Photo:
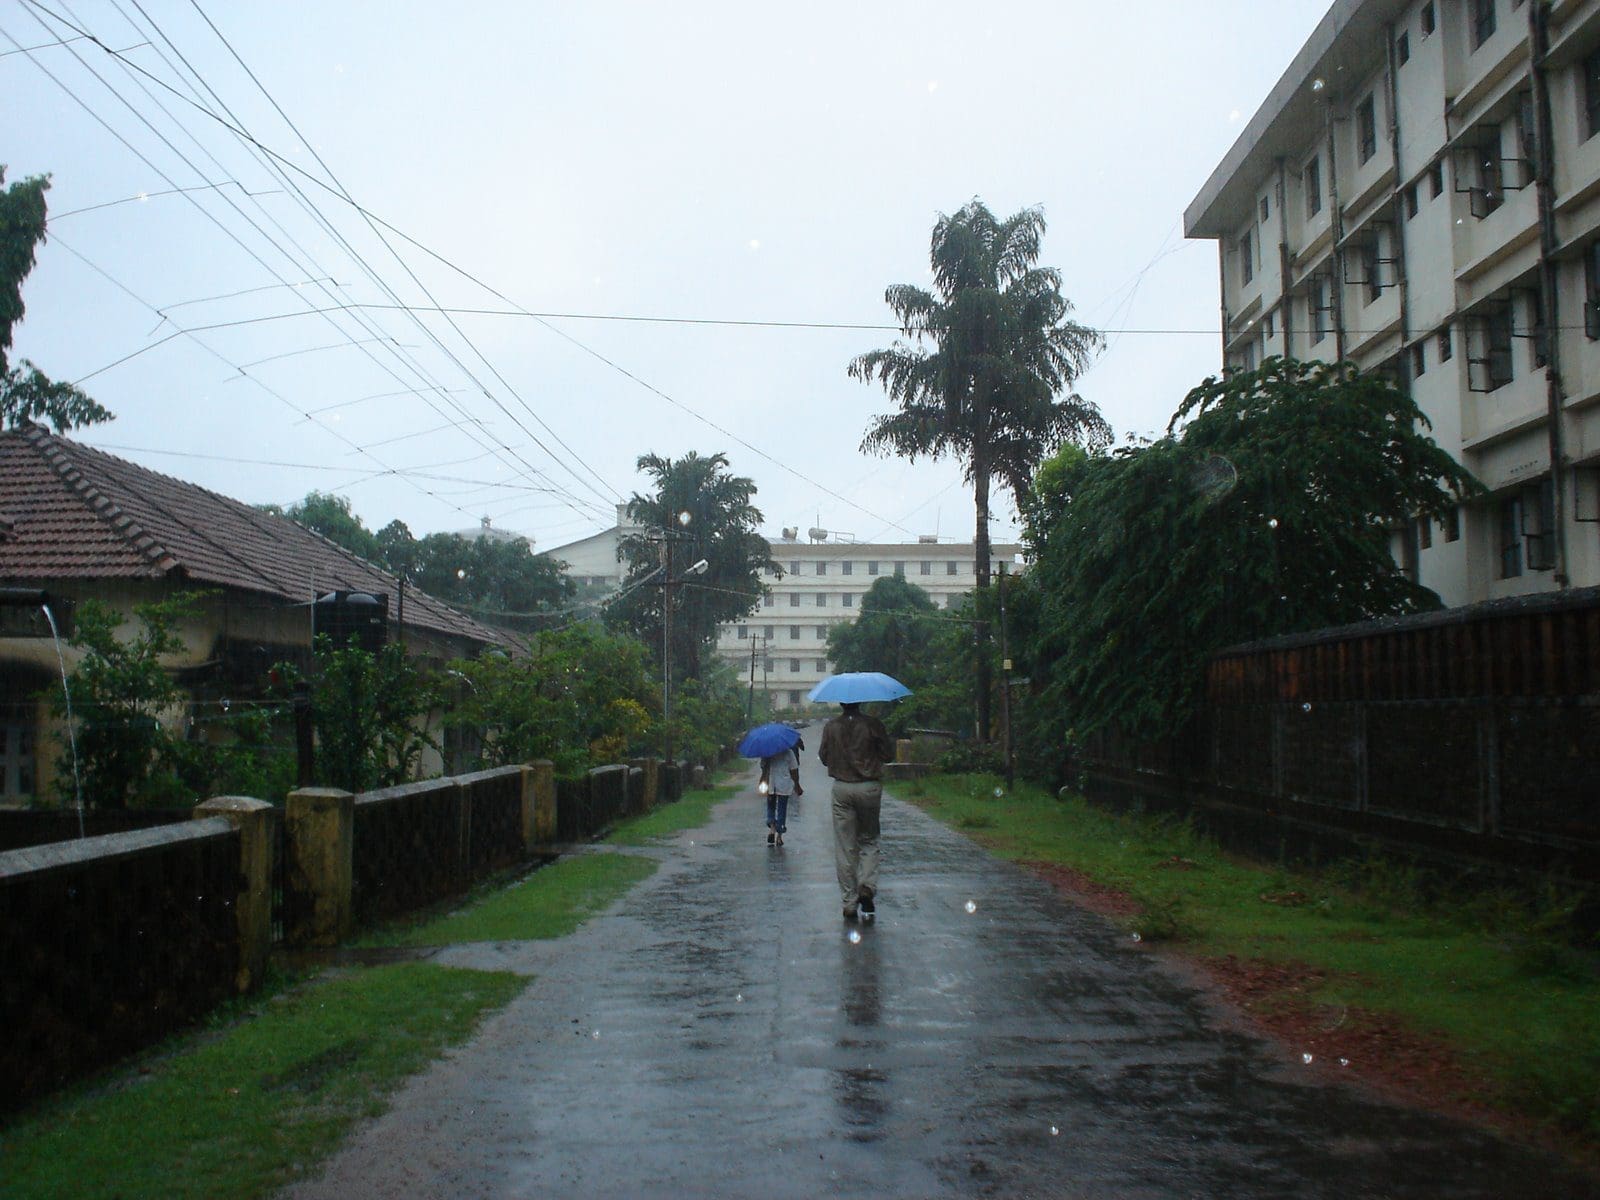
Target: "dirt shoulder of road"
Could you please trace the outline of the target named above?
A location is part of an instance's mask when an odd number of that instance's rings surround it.
[[[1311,1056],[1310,1065],[1334,1079],[1373,1091],[1391,1102],[1442,1114],[1523,1144],[1537,1146],[1556,1153],[1600,1177],[1600,1148],[1489,1104],[1481,1098],[1496,1090],[1486,1076],[1473,1070],[1446,1042],[1411,1028],[1392,1014],[1321,1002],[1313,998],[1328,973],[1308,964],[1186,953],[1181,943],[1165,942],[1146,948],[1214,999],[1220,1019],[1274,1043],[1287,1059]],[[1106,917],[1128,917],[1142,912],[1137,899],[1069,867],[1030,860],[1022,864],[1073,903]]]

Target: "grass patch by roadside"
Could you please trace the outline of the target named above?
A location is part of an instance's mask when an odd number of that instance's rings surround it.
[[[1439,1038],[1496,1092],[1483,1100],[1557,1125],[1590,1141],[1600,1140],[1600,977],[1593,955],[1571,945],[1561,921],[1570,904],[1558,896],[1533,906],[1500,893],[1480,893],[1448,900],[1430,896],[1410,871],[1383,862],[1317,873],[1240,861],[1178,821],[1113,814],[1073,796],[1063,800],[1025,784],[997,797],[997,779],[981,776],[936,776],[902,785],[897,792],[1004,858],[1064,866],[1133,897],[1139,914],[1119,919],[1144,941],[1178,941],[1186,954],[1307,965],[1317,974],[1309,999],[1321,1005],[1395,1015],[1409,1027]]]
[[[696,828],[706,823],[714,806],[741,791],[738,785],[720,783],[708,789],[686,793],[678,802],[658,807],[646,814],[622,822],[604,839],[611,844],[635,846],[643,845],[688,829]]]
[[[314,982],[247,1005],[242,1020],[212,1036],[190,1036],[170,1053],[146,1056],[144,1066],[106,1083],[84,1085],[37,1108],[0,1134],[0,1191],[19,1200],[161,1197],[173,1200],[228,1200],[266,1195],[330,1152],[354,1120],[384,1111],[388,1092],[447,1048],[464,1040],[485,1014],[508,1002],[528,981],[510,974],[460,970],[425,964],[399,964]]]
[[[461,909],[418,924],[394,923],[364,936],[357,944],[373,946],[434,946],[470,942],[545,939],[563,937],[655,871],[657,863],[640,856],[607,853],[587,853],[562,858],[531,873],[518,883],[490,892]]]

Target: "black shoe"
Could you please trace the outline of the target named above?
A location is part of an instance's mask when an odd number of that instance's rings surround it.
[[[869,889],[858,896],[858,908],[859,916],[862,921],[871,921],[875,919],[875,910],[874,895]]]
[[[767,835],[767,845],[774,845],[776,836],[774,831],[769,831]]]

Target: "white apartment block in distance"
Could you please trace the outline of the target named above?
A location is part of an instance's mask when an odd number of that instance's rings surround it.
[[[811,541],[798,540],[798,531],[786,529],[782,540],[768,543],[779,572],[762,578],[770,591],[752,615],[720,626],[715,651],[736,667],[742,680],[749,680],[753,665],[755,690],[768,694],[774,710],[807,707],[809,690],[833,671],[827,657],[827,634],[833,625],[855,621],[863,596],[877,578],[898,575],[929,593],[938,609],[949,609],[976,586],[974,544],[943,542],[929,535],[913,543],[861,543],[822,539],[817,529]],[[991,546],[992,574],[1018,572],[1019,544],[996,543]]]
[[[1248,370],[1270,355],[1340,361],[1387,372],[1411,391],[1440,445],[1461,460],[1493,494],[1440,522],[1421,519],[1394,534],[1397,560],[1450,606],[1600,580],[1600,0],[1337,0],[1185,213],[1186,234],[1219,242],[1225,364]]]

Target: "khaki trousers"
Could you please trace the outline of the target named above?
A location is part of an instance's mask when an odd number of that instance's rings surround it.
[[[832,787],[832,811],[835,842],[835,864],[843,905],[854,907],[863,888],[876,894],[879,864],[880,813],[882,786],[881,781],[849,782],[834,780]]]

